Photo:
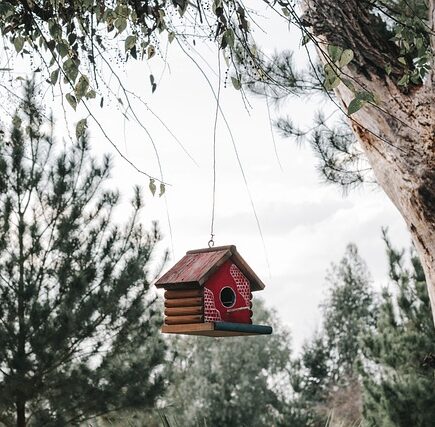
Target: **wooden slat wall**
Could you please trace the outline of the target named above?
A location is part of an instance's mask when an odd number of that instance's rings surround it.
[[[203,314],[203,308],[202,304],[197,306],[187,307],[180,307],[166,308],[164,312],[166,316],[175,316],[190,315],[194,315]]]
[[[201,288],[199,289],[175,290],[169,290],[165,291],[164,295],[165,299],[174,299],[183,298],[198,297],[202,297],[203,295],[203,289]]]
[[[187,307],[194,306],[203,305],[203,298],[201,297],[195,297],[193,298],[188,298],[166,299],[165,302],[165,308],[172,307]]]
[[[204,321],[203,312],[204,308],[203,303],[203,288],[197,289],[171,290],[166,290],[165,295],[165,324],[169,325],[201,323]]]
[[[170,325],[182,324],[201,323],[203,322],[204,318],[202,315],[191,315],[187,316],[167,316],[165,319],[165,324]]]

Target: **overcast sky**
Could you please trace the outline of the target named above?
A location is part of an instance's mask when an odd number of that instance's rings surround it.
[[[264,236],[265,252],[229,134],[220,116],[217,126],[217,177],[215,239],[216,245],[234,245],[266,284],[266,290],[260,293],[270,307],[275,308],[283,321],[290,327],[296,348],[319,326],[319,304],[325,292],[325,274],[332,262],[338,262],[349,242],[356,242],[377,284],[385,284],[387,276],[385,249],[381,239],[381,226],[389,226],[391,239],[397,246],[408,246],[410,241],[403,221],[395,208],[383,192],[373,187],[361,188],[345,196],[339,188],[323,183],[315,169],[316,160],[308,145],[299,146],[293,141],[284,139],[274,131],[282,172],[276,159],[265,100],[251,97],[247,110],[239,93],[230,85],[221,92],[221,106],[233,133]],[[166,68],[159,56],[147,62],[135,62],[128,65],[120,75],[131,90],[145,99],[151,108],[179,140],[194,159],[196,164],[188,157],[160,122],[143,106],[135,104],[141,120],[152,136],[159,154],[165,179],[169,184],[166,193],[167,209],[164,198],[152,197],[148,191],[144,192],[146,203],[143,218],[145,224],[157,219],[164,237],[160,247],[161,253],[166,248],[172,252],[166,270],[188,250],[205,247],[210,237],[212,190],[212,157],[213,131],[216,103],[207,82],[192,62],[179,50],[175,42],[169,46]],[[106,99],[106,107],[101,110],[97,101],[92,105],[102,125],[122,152],[140,168],[153,175],[159,175],[159,170],[150,139],[140,126],[123,118],[117,104]],[[297,32],[288,32],[282,23],[264,19],[264,33],[256,31],[256,39],[268,52],[285,47],[297,49],[297,64],[302,67],[305,61],[304,52],[298,50],[300,37]],[[309,127],[313,114],[320,109],[331,111],[327,103],[316,99],[294,99],[272,109],[271,116],[289,115],[296,124]],[[125,194],[124,201],[128,201],[133,184],[141,184],[146,190],[148,181],[114,154],[116,166],[111,183]],[[196,47],[208,63],[195,56],[216,90],[217,86],[217,52],[198,41]],[[95,125],[90,125],[91,138],[95,153],[114,152]],[[68,121],[73,122],[84,116],[83,109],[75,114],[68,108]],[[155,93],[151,94],[149,78],[151,72],[159,83]],[[113,78],[105,83],[116,92],[117,87]],[[168,213],[172,230],[172,244],[167,219]],[[56,110],[57,117],[62,118],[61,110]]]

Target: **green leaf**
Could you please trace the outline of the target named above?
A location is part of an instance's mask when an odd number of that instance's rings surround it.
[[[24,45],[25,40],[23,37],[19,36],[17,36],[16,38],[15,36],[13,43],[17,53],[19,53],[22,49]]]
[[[348,107],[348,114],[351,115],[358,111],[359,110],[365,105],[366,101],[360,98],[355,97],[350,103]]]
[[[357,91],[356,90],[355,87],[353,83],[350,79],[342,78],[342,81],[348,89],[349,89],[353,92]]]
[[[154,74],[150,74],[150,82],[152,90],[152,93],[154,93],[157,87],[157,84],[155,83],[155,79],[153,75]]]
[[[76,97],[69,93],[65,95],[66,99],[72,107],[76,111],[77,103]]]
[[[89,87],[89,81],[87,77],[83,75],[81,75],[75,87],[75,93],[78,99],[82,98],[86,93]]]
[[[331,79],[331,80],[338,76],[338,73],[336,67],[329,63],[328,63],[324,65],[324,70],[327,78]]]
[[[388,76],[390,75],[392,71],[392,67],[391,64],[387,63],[389,64],[386,64],[385,69],[385,71]]]
[[[345,49],[347,50],[344,50],[340,57],[339,66],[342,67],[346,66],[347,65],[353,60],[354,56],[354,52],[350,49]]]
[[[16,128],[20,128],[22,124],[22,120],[16,113],[13,117],[12,122],[14,127]]]
[[[85,96],[86,96],[87,99],[95,99],[96,97],[96,92],[92,89],[88,91]]]
[[[136,45],[137,37],[134,35],[130,35],[126,38],[125,43],[125,52],[129,51],[131,49]]]
[[[228,45],[232,48],[234,47],[235,39],[234,33],[232,29],[230,29],[230,28],[226,30],[224,34],[224,37]]]
[[[159,197],[162,197],[165,193],[165,185],[164,183],[160,183],[160,192]]]
[[[50,76],[50,81],[52,85],[55,85],[57,83],[60,69],[57,69],[52,72]]]
[[[87,126],[87,119],[82,119],[77,123],[76,128],[76,138],[79,139],[83,136],[84,136]]]
[[[62,33],[62,29],[60,25],[56,22],[54,20],[50,20],[49,23],[48,28],[49,26],[49,32],[52,38],[55,39],[59,37]]]
[[[410,76],[408,75],[410,74],[405,74],[399,79],[400,80],[396,83],[401,86],[404,86],[408,85]]]
[[[404,65],[407,65],[407,62],[405,58],[404,57],[400,57],[399,56],[398,61]]]
[[[69,48],[67,44],[65,42],[61,41],[56,46],[56,48],[58,52],[62,59],[64,57],[68,54],[69,51]]]
[[[334,76],[327,77],[324,82],[324,86],[327,91],[333,90],[334,89],[340,85],[341,81],[340,77],[336,76],[338,75],[332,75]]]
[[[284,16],[289,17],[290,15],[289,9],[287,7],[284,7],[283,6],[282,11],[284,15]]]
[[[153,196],[154,196],[156,191],[156,187],[155,180],[151,178],[149,182],[149,188]]]
[[[213,2],[212,9],[213,13],[218,16],[220,16],[223,12],[222,4],[222,0],[214,0]]]
[[[341,47],[333,45],[328,45],[328,53],[331,58],[332,62],[336,62],[336,61],[340,60],[341,56],[342,56],[343,50]]]
[[[235,77],[231,77],[231,80],[233,85],[236,90],[240,90],[241,88],[241,83],[239,79]]]
[[[74,83],[78,75],[78,67],[76,63],[70,58],[63,63],[63,68],[67,78],[73,83]]]
[[[150,59],[154,56],[156,51],[154,46],[153,45],[149,45],[147,49],[147,58]]]
[[[340,83],[341,82],[340,77],[338,73],[337,67],[331,63],[327,63],[324,67],[325,75],[326,77],[324,82],[323,83],[326,90],[329,91],[337,87]]]
[[[121,33],[126,29],[127,25],[127,20],[123,17],[119,17],[114,21],[114,25],[118,32],[119,33]]]
[[[168,38],[169,43],[173,43],[172,42],[175,38],[175,33],[173,32],[169,32],[168,37]]]
[[[302,43],[301,41],[302,46],[306,45],[311,39],[309,34],[305,34],[302,39]]]
[[[360,91],[362,92],[358,92],[355,97],[359,99],[363,100],[367,102],[373,103],[375,99],[374,94],[368,91]]]

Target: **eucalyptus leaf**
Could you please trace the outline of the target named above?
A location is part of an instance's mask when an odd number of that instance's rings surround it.
[[[154,46],[153,45],[149,45],[147,49],[147,58],[150,59],[155,55],[156,51]]]
[[[398,80],[397,84],[400,86],[404,86],[408,85],[410,78],[409,74],[405,74]]]
[[[342,55],[343,51],[343,50],[341,47],[333,45],[328,45],[328,53],[333,63],[334,62],[339,61]]]
[[[234,47],[235,39],[234,31],[230,28],[225,31],[224,36],[227,43],[227,45],[228,45],[232,48]]]
[[[348,107],[348,114],[351,115],[355,113],[361,109],[366,103],[366,101],[360,98],[354,98],[350,103]]]
[[[235,77],[231,77],[231,80],[233,85],[236,90],[240,90],[241,88],[241,83],[239,79]]]
[[[25,40],[23,37],[19,36],[17,36],[16,38],[15,36],[13,43],[17,53],[20,53],[23,48]]]
[[[96,98],[96,94],[95,90],[92,90],[92,89],[88,91],[85,96],[86,96],[87,99],[94,99]]]
[[[68,102],[74,110],[76,110],[77,104],[77,102],[76,97],[69,93],[65,95],[65,97]]]
[[[341,81],[341,79],[336,75],[332,75],[334,76],[328,77],[326,78],[324,82],[324,86],[327,91],[333,90],[334,89],[340,85]]]
[[[53,71],[50,76],[50,81],[52,85],[55,85],[57,83],[60,69],[57,69]]]
[[[125,50],[126,52],[133,48],[136,44],[137,38],[135,35],[130,35],[126,38],[125,43]]]
[[[78,67],[76,63],[70,58],[63,63],[63,68],[67,78],[68,79],[73,83],[74,83],[78,75]]]
[[[302,43],[301,41],[302,46],[306,45],[311,39],[310,35],[308,34],[304,34],[303,38],[302,39]]]
[[[118,32],[119,33],[121,33],[126,29],[127,25],[127,21],[124,17],[120,17],[115,20],[114,25]]]
[[[159,197],[162,197],[165,193],[165,189],[166,191],[165,185],[164,183],[160,183],[160,192]]]
[[[61,41],[56,45],[56,49],[61,57],[62,58],[63,58],[67,55],[69,51],[68,44],[63,41]]]
[[[84,136],[87,126],[87,119],[80,119],[76,126],[76,138],[79,139]]]
[[[149,182],[149,188],[153,196],[155,195],[156,191],[156,187],[155,180],[151,178]]]
[[[75,93],[78,99],[82,98],[86,93],[89,87],[89,81],[87,77],[83,75],[81,75],[75,87]]]
[[[345,49],[341,55],[339,62],[339,66],[342,67],[343,67],[349,64],[354,58],[354,54],[353,50],[349,49]]]

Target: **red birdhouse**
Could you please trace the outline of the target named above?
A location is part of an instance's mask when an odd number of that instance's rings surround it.
[[[165,323],[161,332],[168,333],[214,336],[221,337],[226,336],[272,334],[272,327],[252,324],[252,292],[264,289],[263,283],[238,253],[235,246],[223,246],[210,248],[188,251],[184,257],[156,282],[157,288],[165,288]]]

